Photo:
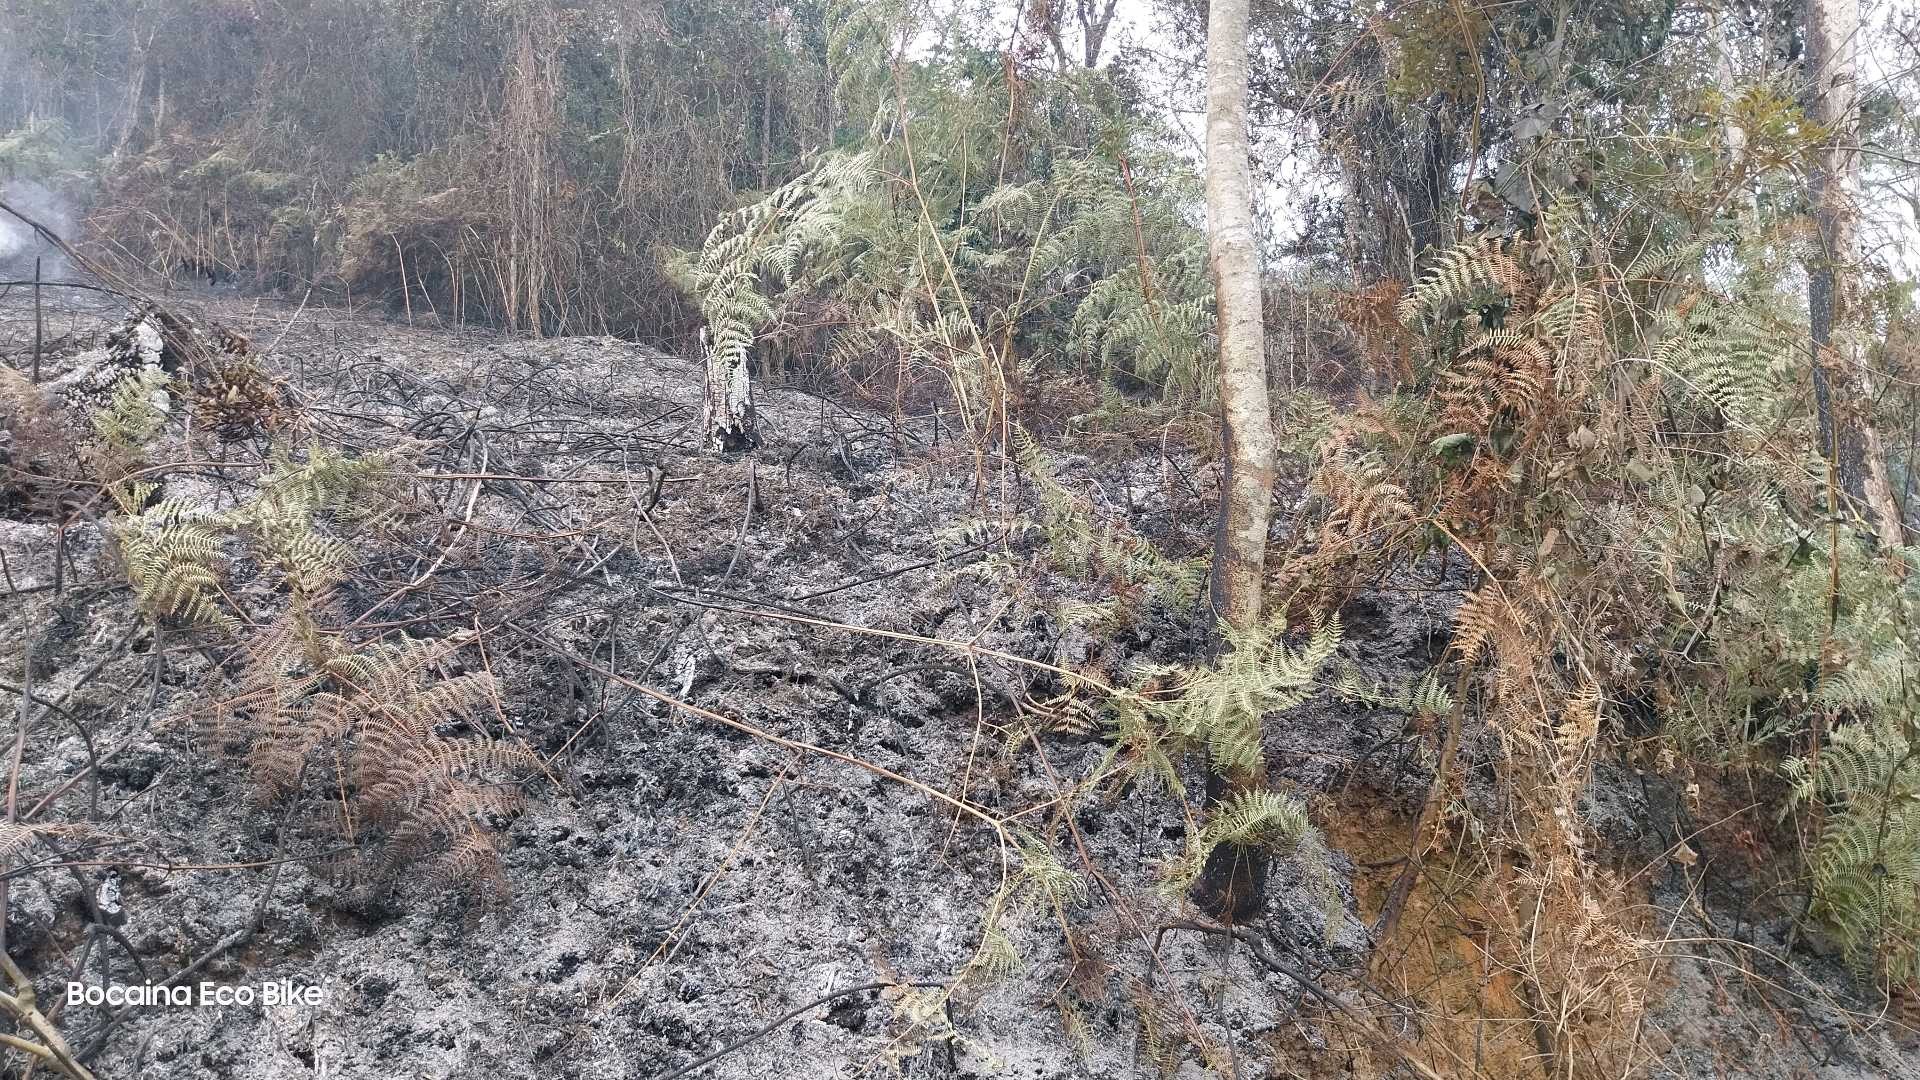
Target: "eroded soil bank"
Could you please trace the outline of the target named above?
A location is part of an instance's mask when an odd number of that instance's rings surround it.
[[[1328,836],[1331,883],[1293,859],[1279,866],[1258,948],[1221,951],[1219,938],[1165,927],[1190,915],[1159,886],[1198,807],[1119,776],[1097,713],[1063,697],[1058,677],[998,653],[1124,682],[1137,663],[1196,663],[1208,639],[1193,615],[1149,606],[1119,630],[1093,632],[1059,613],[1111,597],[1051,561],[1030,484],[976,460],[932,417],[850,406],[818,387],[762,388],[762,447],[730,458],[699,450],[699,370],[690,363],[609,339],[520,340],[293,306],[200,298],[212,318],[250,337],[294,406],[280,436],[361,454],[407,446],[423,513],[406,526],[354,535],[355,570],[332,603],[354,636],[471,637],[444,673],[491,671],[499,706],[461,723],[539,754],[522,809],[497,821],[503,890],[493,901],[399,865],[375,880],[342,881],[318,862],[325,805],[259,799],[243,768],[212,749],[196,724],[236,643],[208,632],[151,633],[94,517],[21,506],[0,527],[6,571],[7,682],[37,695],[18,790],[44,821],[74,825],[23,856],[46,867],[13,878],[7,945],[53,1003],[79,968],[94,985],[159,982],[200,961],[191,982],[320,984],[320,1005],[139,1008],[58,1007],[54,1018],[102,1076],[278,1078],[536,1076],[659,1078],[781,1021],[700,1074],[728,1078],[886,1075],[1116,1078],[1204,1072],[1183,1031],[1227,1053],[1243,1077],[1418,1075],[1387,1043],[1442,1076],[1549,1075],[1523,996],[1475,950],[1471,907],[1450,900],[1448,865],[1437,858],[1406,911],[1395,958],[1374,957],[1372,931],[1431,779],[1431,740],[1395,711],[1318,698],[1268,727],[1275,777],[1309,799]],[[1784,966],[1791,903],[1752,858],[1662,779],[1621,764],[1600,771],[1589,802],[1608,863],[1626,868],[1652,936],[1668,942],[1629,1054],[1646,1076],[1920,1076],[1881,1008],[1805,942]],[[1206,550],[1215,468],[1178,452],[1147,445],[1094,458],[1051,451],[1052,468],[1095,512],[1181,558]],[[1372,676],[1410,681],[1444,653],[1460,572],[1432,565],[1355,591],[1342,650]],[[263,470],[265,439],[221,444],[171,425],[156,461],[173,463],[164,494],[216,511],[245,499]],[[51,376],[73,365],[124,312],[63,297],[49,324]],[[1466,732],[1463,800],[1490,799],[1497,736]],[[282,602],[235,551],[233,601],[260,620]],[[17,366],[32,334],[19,293],[0,300],[0,347]],[[1042,841],[1073,878],[1035,889],[1024,838]],[[100,910],[102,886],[117,888],[120,915]],[[1669,857],[1684,837],[1698,861]]]

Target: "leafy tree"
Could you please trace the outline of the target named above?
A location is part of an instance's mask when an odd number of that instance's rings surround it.
[[[872,393],[890,384],[897,402],[911,379],[938,378],[954,396],[977,447],[1007,446],[1013,408],[1043,375],[1097,377],[1115,408],[1126,392],[1188,408],[1212,397],[1213,366],[1206,352],[1213,293],[1204,271],[1203,236],[1189,218],[1199,190],[1191,171],[1103,74],[1020,70],[968,45],[916,62],[901,56],[893,23],[852,4],[831,20],[838,87],[851,115],[872,117],[791,182],[723,217],[700,248],[673,260],[677,280],[700,304],[724,383],[751,358],[764,371],[780,371],[790,360],[852,375]]]

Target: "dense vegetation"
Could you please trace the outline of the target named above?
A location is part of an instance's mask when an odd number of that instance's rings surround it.
[[[833,142],[819,17],[769,4],[532,4],[460,0],[387,3],[347,0],[265,5],[196,0],[150,2],[26,0],[8,3],[0,129],[9,131],[0,168],[85,200],[92,232],[131,265],[297,291],[309,286],[424,313],[558,333],[611,331],[657,335],[685,330],[687,310],[662,284],[661,249],[695,241],[739,192],[792,175],[804,150]]]
[[[1062,693],[1095,703],[1120,766],[1178,790],[1183,760],[1202,755],[1212,776],[1259,774],[1261,736],[1316,691],[1399,710],[1434,777],[1383,924],[1387,938],[1427,859],[1451,851],[1483,916],[1482,947],[1520,980],[1556,1075],[1616,1074],[1661,929],[1641,925],[1624,884],[1639,868],[1608,863],[1584,820],[1583,795],[1598,765],[1622,760],[1670,778],[1701,808],[1738,783],[1779,835],[1766,873],[1875,994],[1910,993],[1920,981],[1920,676],[1912,494],[1920,403],[1914,270],[1920,107],[1914,52],[1914,16],[1868,9],[1875,47],[1830,47],[1852,4],[1696,3],[1272,3],[1254,6],[1254,146],[1270,180],[1263,291],[1272,415],[1310,498],[1268,548],[1262,617],[1224,628],[1216,662],[1111,676],[1057,671]],[[1055,565],[1111,587],[1111,602],[1056,614],[1105,633],[1150,609],[1206,616],[1198,565],[1107,523],[1048,470],[1047,448],[1174,444],[1217,455],[1218,332],[1201,172],[1159,98],[1193,76],[1205,43],[1205,5],[1162,7],[1152,50],[1118,42],[1112,5],[1036,3],[955,14],[886,1],[365,0],[3,0],[12,35],[0,45],[0,176],[78,207],[85,251],[122,272],[194,277],[541,335],[607,333],[703,349],[727,380],[805,379],[899,414],[936,401],[967,441],[976,492],[1030,490],[1037,509],[999,530],[1043,535]],[[1388,687],[1336,659],[1342,609],[1367,581],[1453,566],[1468,575],[1450,645],[1421,678]],[[1283,791],[1219,796],[1170,880],[1189,884],[1221,845],[1283,850],[1323,874],[1315,816]],[[166,535],[143,580],[139,537],[177,523],[124,466],[115,476],[135,586],[154,620],[214,620],[211,593],[172,580]],[[1498,798],[1490,809],[1459,796],[1462,729],[1494,731]],[[1062,836],[1021,836],[1025,884],[1044,896],[1076,884]],[[314,671],[377,669],[391,695],[419,694],[410,660],[335,646]],[[454,827],[463,861],[481,862],[476,810]],[[718,439],[734,452],[754,444],[744,417]],[[259,668],[303,644],[282,626]],[[291,784],[298,756],[254,766]],[[279,704],[310,714],[306,682]]]

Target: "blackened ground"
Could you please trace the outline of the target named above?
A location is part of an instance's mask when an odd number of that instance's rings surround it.
[[[1150,610],[1122,631],[1095,633],[1061,623],[1062,602],[1097,603],[1104,591],[1057,571],[1031,528],[1032,493],[988,473],[929,420],[849,408],[811,387],[761,389],[762,447],[749,459],[698,450],[699,372],[691,363],[607,339],[519,340],[277,305],[208,300],[215,318],[250,335],[301,402],[307,437],[362,450],[413,442],[431,470],[533,479],[482,481],[467,529],[468,481],[421,482],[440,512],[411,535],[357,538],[366,582],[340,599],[352,616],[451,552],[431,581],[379,611],[414,635],[451,635],[520,598],[514,590],[546,570],[593,570],[486,642],[511,730],[548,759],[553,778],[530,782],[528,808],[500,828],[507,897],[491,907],[399,872],[375,890],[342,887],[299,862],[269,870],[285,807],[255,802],[241,770],[196,742],[187,722],[222,646],[172,635],[162,671],[94,524],[67,529],[62,596],[48,589],[57,538],[44,516],[0,521],[12,602],[2,613],[15,685],[31,638],[36,691],[71,717],[41,710],[29,735],[21,798],[29,805],[86,767],[84,728],[103,764],[56,801],[46,820],[89,824],[62,847],[94,853],[75,871],[49,867],[14,879],[8,946],[56,1001],[83,951],[92,983],[165,979],[262,918],[259,935],[212,957],[193,979],[252,986],[281,978],[325,987],[322,1005],[140,1009],[106,1029],[102,1008],[61,1008],[57,1020],[107,1077],[662,1077],[829,993],[870,984],[951,983],[977,961],[1003,877],[1023,861],[993,830],[883,769],[1015,822],[1078,877],[1055,905],[1018,892],[992,928],[1012,949],[942,1002],[870,990],[802,1010],[702,1074],[722,1078],[886,1075],[1120,1078],[1157,1075],[1154,1031],[1193,1030],[1245,1075],[1389,1075],[1314,992],[1217,939],[1176,930],[1149,959],[1158,928],[1191,914],[1158,887],[1196,809],[1148,786],[1105,779],[1111,745],[1068,722],[1031,735],[1019,703],[1060,690],[1042,671],[904,637],[944,639],[1123,680],[1133,661],[1195,662],[1207,638],[1192,614]],[[1917,1076],[1915,1061],[1842,1010],[1870,1011],[1828,961],[1802,957],[1818,991],[1773,995],[1715,978],[1730,946],[1676,972],[1649,1014],[1652,1076]],[[1431,779],[1430,755],[1401,714],[1317,699],[1268,725],[1274,774],[1331,813],[1363,805],[1399,845]],[[1395,1003],[1359,983],[1371,949],[1359,866],[1336,846],[1331,890],[1296,859],[1277,866],[1263,937],[1268,952],[1356,1011],[1392,1013]],[[1181,556],[1204,552],[1215,473],[1210,465],[1154,449],[1102,459],[1056,454],[1056,469],[1091,506]],[[1348,655],[1383,680],[1411,679],[1440,657],[1463,578],[1428,566],[1358,596],[1345,613]],[[1621,767],[1601,773],[1592,799],[1596,824],[1621,860],[1660,861],[1671,788]],[[51,371],[70,364],[120,315],[62,299]],[[168,492],[221,507],[244,495],[251,472],[210,466],[176,473]],[[829,753],[797,751],[637,694],[593,669],[607,668],[698,707]],[[92,916],[80,899],[116,874],[126,915],[115,936],[87,943]],[[1464,742],[1470,798],[1487,798],[1497,740],[1476,730]],[[0,299],[0,349],[16,364],[31,332],[19,293]],[[1683,914],[1699,895],[1677,864],[1657,872],[1650,903]],[[172,432],[175,460],[237,461],[262,449],[188,443]],[[1715,928],[1779,950],[1780,923]],[[1054,812],[1065,786],[1092,784],[1069,826]],[[1201,1075],[1196,1052],[1173,1048],[1179,1075]],[[663,497],[642,519],[656,467]],[[236,588],[264,616],[275,599]]]

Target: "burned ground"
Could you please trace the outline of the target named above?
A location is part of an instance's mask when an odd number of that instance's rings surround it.
[[[1182,1030],[1230,1054],[1243,1075],[1413,1075],[1385,1044],[1396,1042],[1444,1075],[1526,1075],[1543,1069],[1527,1021],[1489,1016],[1503,991],[1462,943],[1439,873],[1407,911],[1437,955],[1381,968],[1370,932],[1432,776],[1430,741],[1398,712],[1320,697],[1269,726],[1267,754],[1279,781],[1309,797],[1328,833],[1332,889],[1298,859],[1281,864],[1256,950],[1220,951],[1216,936],[1158,930],[1189,915],[1158,886],[1198,807],[1116,775],[1097,712],[1079,719],[1053,674],[1005,655],[1124,682],[1137,663],[1202,660],[1208,635],[1194,614],[1146,606],[1120,630],[1094,632],[1060,618],[1062,604],[1103,601],[1105,590],[1056,569],[1029,519],[1035,498],[1016,474],[977,461],[932,420],[847,407],[823,386],[761,389],[762,446],[749,457],[699,449],[700,372],[694,364],[609,339],[527,340],[225,299],[210,314],[250,337],[290,403],[275,438],[360,453],[404,448],[424,514],[351,537],[356,562],[334,608],[354,636],[470,637],[442,673],[491,671],[501,696],[474,725],[541,756],[521,810],[496,822],[503,891],[434,887],[411,869],[345,881],[328,872],[304,802],[264,801],[195,725],[233,657],[233,641],[199,632],[146,630],[95,517],[75,513],[61,535],[44,513],[1,521],[12,686],[34,688],[19,799],[77,832],[49,837],[12,885],[7,944],[52,1003],[76,967],[96,982],[137,983],[183,972],[218,983],[323,982],[322,1006],[139,1009],[109,1025],[105,1010],[62,1006],[53,1016],[101,1076],[346,1077],[507,1075],[661,1078],[826,995],[876,985],[797,1012],[704,1076],[1156,1076],[1156,1056],[1200,1068]],[[1793,910],[1710,834],[1698,867],[1668,856],[1694,829],[1672,785],[1624,763],[1600,772],[1589,800],[1592,822],[1675,958],[1650,982],[1641,1063],[1660,1076],[1920,1076],[1844,975],[1801,943],[1795,971],[1776,964]],[[1095,510],[1181,557],[1206,550],[1214,466],[1158,448],[1049,460]],[[1359,590],[1345,612],[1347,657],[1383,680],[1413,679],[1443,651],[1462,572],[1429,564]],[[217,510],[248,496],[270,439],[219,444],[173,424],[163,448],[167,494]],[[1004,878],[1024,862],[975,811],[1043,840],[1085,892],[1022,890],[992,919]],[[124,312],[62,300],[52,373],[71,366]],[[1497,819],[1496,732],[1468,731],[1462,797]],[[230,585],[240,609],[264,622],[283,598],[248,582],[248,554],[235,549]],[[0,300],[0,347],[16,365],[31,334],[19,294]],[[89,900],[117,882],[119,916]],[[1071,822],[1057,814],[1064,793],[1082,787]]]

